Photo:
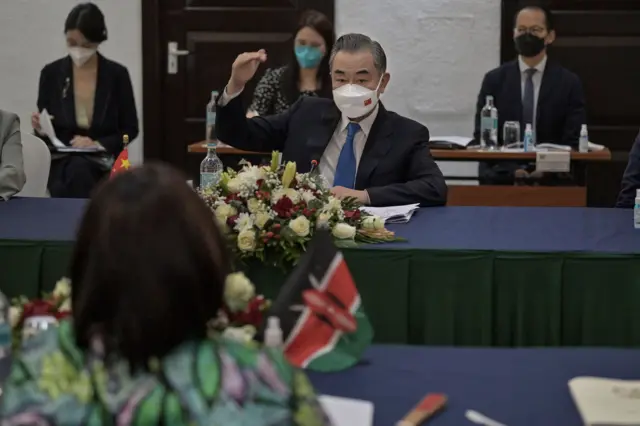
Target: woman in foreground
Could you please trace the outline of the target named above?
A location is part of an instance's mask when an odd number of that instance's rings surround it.
[[[15,360],[0,403],[2,426],[134,425],[263,426],[323,426],[329,424],[304,373],[290,366],[278,350],[254,348],[220,338],[208,338],[207,322],[216,317],[222,304],[225,278],[231,272],[230,259],[211,212],[187,184],[185,178],[167,166],[151,165],[121,173],[99,187],[90,203],[80,226],[71,265],[72,296],[72,321],[67,321],[26,341],[19,357]]]

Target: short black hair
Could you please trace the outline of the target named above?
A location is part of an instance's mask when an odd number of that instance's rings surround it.
[[[98,6],[93,3],[81,3],[74,7],[69,14],[65,22],[65,33],[72,30],[79,30],[90,43],[101,43],[107,40],[108,36],[104,15]]]
[[[545,17],[545,23],[548,31],[555,30],[555,25],[554,18],[553,14],[549,8],[541,5],[535,4],[531,4],[521,7],[517,12],[514,17],[514,27],[517,20],[518,15],[524,10],[535,10],[539,11],[543,13]]]
[[[345,51],[351,53],[363,50],[369,50],[373,56],[375,68],[380,74],[384,74],[386,72],[387,64],[387,59],[386,54],[380,43],[363,34],[355,33],[350,33],[342,36],[337,40],[333,47],[330,58],[330,64],[331,66],[337,53],[341,51]]]
[[[232,268],[232,264],[225,240],[209,208],[188,184],[183,174],[167,165],[149,163],[120,173],[102,183],[93,195],[79,227],[70,268],[73,327],[77,346],[88,353],[94,338],[100,338],[107,356],[127,360],[132,369],[148,369],[150,360],[162,357],[183,342],[207,338],[207,322],[217,317],[218,310],[222,307],[225,281]]]

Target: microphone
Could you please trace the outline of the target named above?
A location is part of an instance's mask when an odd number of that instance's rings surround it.
[[[311,166],[309,172],[310,175],[313,171],[314,172],[318,165],[318,161],[316,159],[312,159],[311,162]]]
[[[62,98],[65,99],[67,95],[68,90],[70,86],[70,77],[67,77],[65,81],[65,84],[63,88],[62,94]]]

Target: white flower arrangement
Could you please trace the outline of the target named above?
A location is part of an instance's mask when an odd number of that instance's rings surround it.
[[[354,247],[359,243],[378,243],[398,240],[392,232],[386,230],[382,219],[361,211],[356,199],[339,200],[330,193],[322,176],[317,173],[297,173],[295,163],[289,162],[283,167],[279,165],[279,153],[273,152],[271,166],[254,166],[246,162],[240,171],[228,170],[223,173],[218,185],[198,189],[200,195],[211,209],[215,218],[227,236],[233,250],[242,258],[255,258],[277,264],[295,263],[318,228],[329,229],[339,247]]]

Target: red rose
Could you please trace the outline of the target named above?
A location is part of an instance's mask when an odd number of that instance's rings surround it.
[[[273,207],[273,209],[279,217],[286,217],[290,216],[294,205],[291,199],[286,196],[282,196]]]
[[[264,183],[264,179],[258,179],[256,182],[257,187],[260,188],[261,188],[261,187]]]
[[[234,227],[239,216],[237,215],[236,215],[229,217],[227,220],[227,225],[232,228]]]
[[[71,316],[71,311],[59,311],[53,316],[55,316],[57,320],[61,320]]]
[[[54,303],[49,301],[43,300],[35,300],[25,304],[23,310],[22,319],[28,318],[36,316],[48,316],[56,314],[56,308]]]
[[[354,220],[358,220],[361,216],[361,214],[360,210],[353,210],[351,211],[346,211],[344,212],[345,218]]]

